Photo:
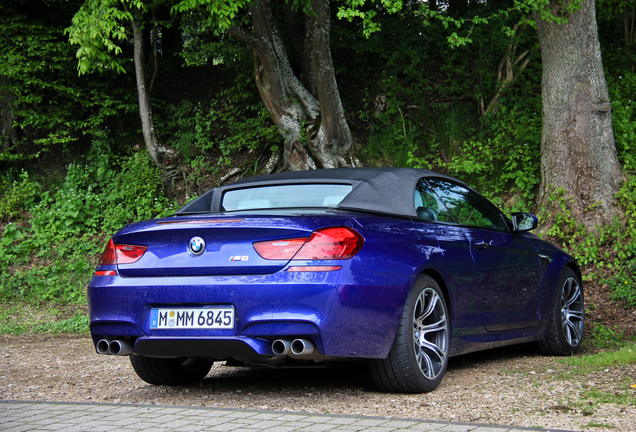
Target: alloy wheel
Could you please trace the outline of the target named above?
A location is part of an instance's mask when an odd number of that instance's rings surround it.
[[[430,287],[424,289],[419,295],[415,305],[413,316],[413,340],[417,363],[424,376],[429,379],[434,379],[443,371],[448,353],[447,339],[447,334],[449,330],[448,320],[443,301],[436,291]]]
[[[580,343],[583,332],[584,313],[584,309],[581,289],[579,284],[575,278],[571,277],[566,280],[562,290],[561,313],[561,320],[563,328],[563,332],[567,341],[570,346],[576,346]]]

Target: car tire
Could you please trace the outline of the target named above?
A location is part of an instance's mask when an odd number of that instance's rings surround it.
[[[145,382],[156,385],[183,385],[196,383],[204,379],[211,369],[213,362],[192,358],[157,358],[132,355],[130,357],[131,364],[137,375]]]
[[[582,285],[578,277],[572,269],[566,267],[560,276],[556,291],[553,309],[546,337],[537,343],[539,350],[543,353],[548,355],[569,356],[578,350],[582,341],[584,325],[584,298]]]
[[[424,275],[419,277],[410,292],[405,304],[400,320],[396,336],[387,358],[374,360],[369,360],[369,370],[376,385],[384,391],[393,392],[420,393],[429,392],[438,387],[442,380],[447,367],[450,342],[450,317],[445,297],[439,286],[433,278]]]

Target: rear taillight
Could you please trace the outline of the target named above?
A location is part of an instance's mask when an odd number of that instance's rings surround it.
[[[288,239],[271,241],[267,241],[255,243],[253,245],[256,251],[262,258],[270,260],[290,260],[306,242],[307,238],[297,238],[293,239]]]
[[[364,242],[362,236],[354,230],[344,227],[338,227],[336,228],[328,228],[314,231],[308,240],[298,253],[294,256],[293,260],[337,260],[348,259],[354,256],[361,248]]]
[[[98,265],[112,265],[116,264],[116,260],[113,242],[111,238],[107,244],[105,250],[104,250],[100,259]]]
[[[314,231],[308,239],[304,238],[287,239],[254,243],[254,247],[257,252],[262,258],[270,260],[338,260],[349,259],[359,252],[364,242],[362,236],[351,228],[343,227],[337,227],[333,228],[325,228]]]
[[[98,265],[130,264],[139,260],[147,250],[147,246],[116,244],[111,239],[108,243],[99,261]]]
[[[117,264],[129,264],[133,263],[137,261],[143,256],[147,249],[147,246],[129,245],[115,244],[115,248],[117,261]]]

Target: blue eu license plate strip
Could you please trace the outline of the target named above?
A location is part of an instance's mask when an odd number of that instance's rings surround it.
[[[151,310],[150,319],[150,329],[154,330],[169,329],[234,329],[234,306],[216,306],[214,307],[192,308],[156,308]]]

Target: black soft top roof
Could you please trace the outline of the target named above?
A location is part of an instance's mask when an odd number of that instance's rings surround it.
[[[414,191],[418,181],[423,177],[439,177],[458,181],[453,178],[423,169],[376,167],[366,168],[342,168],[287,172],[241,179],[229,185],[210,190],[177,211],[176,215],[217,212],[221,211],[221,199],[224,192],[230,190],[269,185],[315,183],[336,184],[349,184],[353,186],[352,191],[338,204],[337,208],[378,212],[404,216],[416,216],[416,210],[414,206]]]

